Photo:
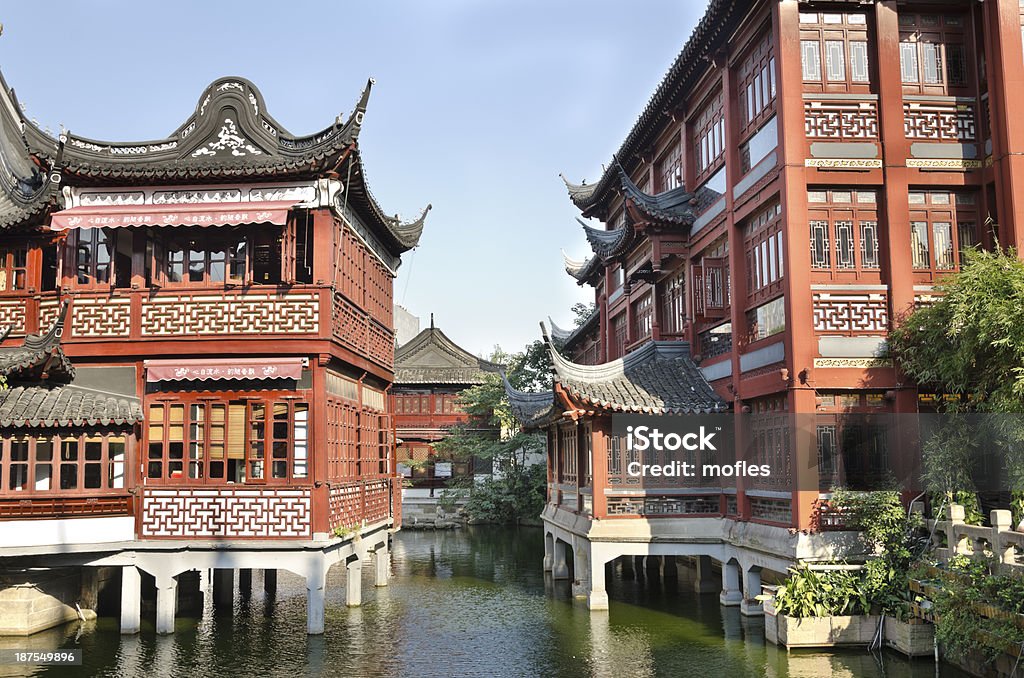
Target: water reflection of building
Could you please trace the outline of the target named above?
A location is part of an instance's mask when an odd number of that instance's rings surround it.
[[[589,585],[593,605],[604,605],[599,563],[618,554],[699,552],[698,542],[714,544],[723,567],[723,602],[748,600],[758,593],[758,571],[829,553],[828,536],[819,532],[821,494],[836,483],[871,482],[888,475],[908,479],[915,465],[916,450],[881,424],[889,414],[918,412],[917,388],[906,383],[883,352],[891,321],[930,299],[941,276],[958,269],[964,247],[1020,244],[1022,232],[1014,156],[1024,142],[1013,116],[1023,61],[1017,3],[956,1],[923,7],[900,2],[808,4],[775,0],[744,4],[711,0],[707,11],[606,170],[593,183],[566,183],[571,201],[589,221],[583,231],[593,253],[583,261],[566,260],[567,271],[581,284],[593,287],[597,312],[580,328],[551,342],[555,369],[554,405],[515,393],[530,423],[548,431],[551,476],[545,520],[552,537],[582,551],[591,564],[577,569],[576,578]],[[746,479],[734,487],[671,490],[664,483],[627,485],[622,478],[624,446],[609,433],[613,413],[711,410],[724,404],[749,422],[735,430],[773,470],[771,478]]]
[[[397,349],[395,356],[394,406],[396,434],[400,442],[396,449],[396,458],[410,488],[405,493],[407,497],[418,496],[417,490],[426,490],[431,497],[435,489],[444,488],[472,478],[475,473],[490,473],[489,460],[469,459],[453,459],[436,455],[433,445],[447,436],[451,427],[473,425],[473,421],[463,410],[457,400],[465,389],[485,383],[487,371],[493,373],[501,367],[475,356],[456,344],[435,326],[432,314],[429,326]],[[478,431],[499,434],[488,422],[477,422]]]
[[[323,632],[324,577],[331,564],[345,561],[351,569],[349,603],[358,604],[359,563],[366,551],[378,549],[378,582],[386,580],[387,534],[399,512],[388,394],[393,374],[392,282],[402,254],[418,243],[424,217],[405,222],[385,214],[367,188],[358,142],[370,92],[369,82],[353,111],[311,136],[294,136],[268,115],[261,92],[243,78],[219,78],[204,91],[192,115],[166,140],[104,143],[65,132],[55,138],[25,118],[6,83],[0,89],[0,151],[5,169],[0,181],[0,323],[9,327],[0,350],[0,367],[12,387],[0,392],[0,553],[12,567],[80,566],[85,580],[100,566],[120,569],[123,631],[138,631],[141,577],[155,581],[158,632],[173,630],[179,575],[191,569],[213,574],[215,588],[231,590],[234,569],[247,581],[253,567],[266,569],[265,586],[273,589],[277,567],[307,577],[310,633]],[[54,596],[78,600],[78,592],[61,589]]]

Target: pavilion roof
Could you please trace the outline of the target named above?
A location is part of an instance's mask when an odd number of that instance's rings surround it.
[[[590,257],[583,261],[574,260],[569,257],[563,252],[563,256],[566,272],[571,276],[581,285],[585,283],[597,272],[601,269],[602,262],[596,255]]]
[[[33,334],[26,335],[21,346],[0,346],[0,376],[13,380],[24,378],[35,380],[41,378],[47,379],[56,378],[71,380],[75,375],[75,370],[60,345],[68,305],[64,303],[56,319],[47,332],[41,335]],[[0,334],[0,342],[4,341],[11,331],[11,327],[7,327]]]
[[[748,11],[750,4],[737,0],[710,0],[704,15],[675,59],[615,155],[616,161],[606,166],[598,180],[591,183],[572,183],[563,177],[570,198],[575,205],[585,213],[605,201],[616,184],[618,177],[617,161],[629,164],[649,147],[664,124],[665,114],[681,106],[706,68],[709,58],[716,53]]]
[[[25,119],[13,92],[7,85],[0,73],[0,228],[12,227],[37,218],[41,221],[42,214],[55,202],[57,183],[52,181],[43,164],[39,162],[30,149],[24,130],[33,125]]]
[[[395,358],[395,382],[397,386],[419,384],[436,384],[470,386],[485,383],[487,372],[499,372],[502,366],[475,356],[456,344],[431,322],[431,326],[423,330],[409,341],[396,349]]]
[[[691,226],[696,218],[696,213],[694,208],[695,196],[682,185],[676,188],[654,195],[646,193],[639,189],[620,165],[619,171],[623,195],[634,204],[637,210],[653,220],[673,224]]]
[[[71,385],[39,384],[41,385],[21,386],[0,390],[0,427],[33,428],[108,425],[132,425],[143,422],[142,404],[138,399],[124,397]]]
[[[330,124],[314,134],[294,135],[268,114],[262,93],[246,78],[231,76],[217,79],[203,91],[192,114],[166,138],[144,141],[100,141],[65,131],[57,139],[32,124],[23,122],[23,136],[30,152],[74,185],[146,185],[218,182],[228,180],[307,180],[329,176],[342,178],[346,194],[339,198],[339,205],[355,211],[397,255],[417,245],[429,205],[418,218],[408,221],[386,214],[370,191],[357,143],[374,80],[369,80],[349,116],[340,115]]]
[[[545,340],[548,344],[555,372],[555,381],[573,398],[611,412],[628,412],[652,414],[691,414],[724,411],[728,406],[714,391],[690,357],[688,342],[651,341],[621,359],[598,365],[582,365],[569,361],[559,352],[545,331]]]
[[[536,428],[544,425],[557,416],[558,412],[555,403],[553,391],[533,392],[522,391],[514,388],[507,379],[506,375],[502,371],[501,376],[505,391],[510,403],[510,408],[513,415],[524,429]]]

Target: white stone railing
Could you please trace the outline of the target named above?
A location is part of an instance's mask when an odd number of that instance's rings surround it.
[[[965,510],[963,506],[952,504],[948,507],[946,520],[928,520],[926,524],[932,532],[932,540],[936,557],[944,562],[954,555],[966,555],[976,557],[992,555],[1004,569],[1024,573],[1024,533],[1013,530],[1011,512],[1007,510],[993,510],[990,515],[991,527],[969,525],[965,523]],[[947,545],[942,545],[943,535]]]

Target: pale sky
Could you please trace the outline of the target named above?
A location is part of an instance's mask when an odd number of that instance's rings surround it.
[[[359,141],[371,188],[385,211],[412,218],[427,202],[433,205],[419,249],[406,254],[395,285],[395,299],[428,324],[430,312],[449,337],[473,353],[486,354],[497,344],[513,352],[539,336],[538,322],[551,316],[564,327],[571,326],[570,305],[593,297],[564,272],[561,250],[580,260],[590,252],[558,174],[594,182],[616,151],[705,9],[705,1],[656,0],[628,3],[604,0],[542,1],[467,0],[351,2],[270,2],[85,0],[61,2],[35,1],[1,5],[0,67],[30,116],[56,133],[62,124],[77,134],[101,140],[139,141],[166,137],[192,113],[202,89],[219,76],[236,75],[250,79],[264,95],[269,113],[293,134],[308,134],[326,127],[340,111],[348,116],[368,76],[377,79]]]

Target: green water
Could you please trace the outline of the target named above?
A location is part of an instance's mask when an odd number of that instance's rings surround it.
[[[887,676],[892,678],[964,675],[945,667],[938,672],[930,659],[911,662],[890,651],[873,656],[865,651],[788,653],[764,645],[762,620],[741,618],[737,608],[721,609],[716,594],[695,595],[680,584],[610,580],[611,611],[592,614],[571,598],[567,583],[546,581],[541,570],[542,536],[540,529],[473,528],[449,532],[403,532],[396,536],[392,551],[394,576],[388,588],[374,588],[369,564],[364,568],[363,607],[345,608],[342,567],[330,571],[325,635],[307,637],[304,581],[282,572],[275,603],[264,601],[259,571],[255,572],[251,596],[237,596],[233,616],[216,616],[209,601],[201,619],[179,619],[173,636],[156,636],[150,615],[140,635],[121,637],[113,617],[49,632],[60,635],[59,646],[82,648],[85,665],[75,668],[39,667],[33,672],[12,673],[13,667],[0,667],[0,675],[70,676],[278,676],[292,678],[305,675],[346,676],[708,676],[747,677]]]

